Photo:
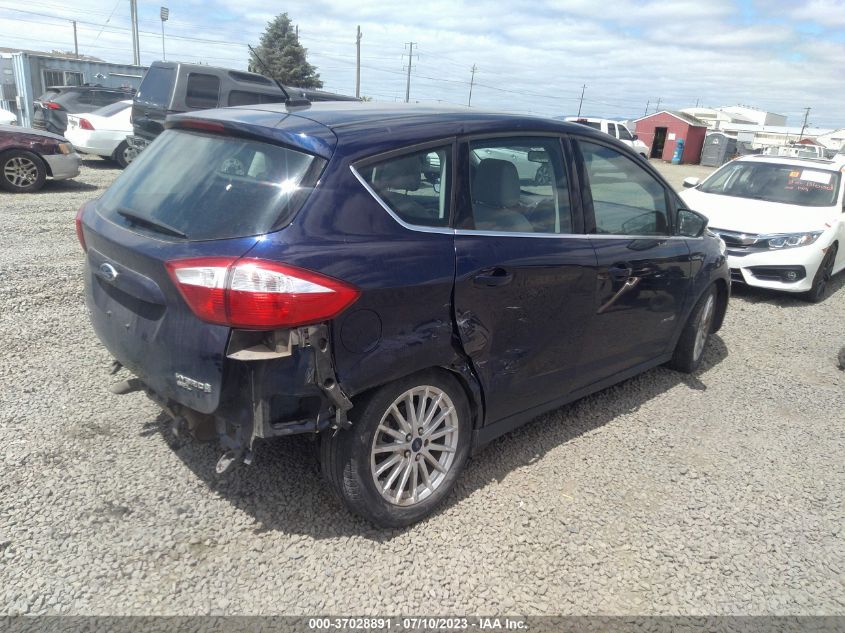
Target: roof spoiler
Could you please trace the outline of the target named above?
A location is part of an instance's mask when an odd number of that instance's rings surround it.
[[[303,95],[299,97],[291,97],[287,90],[282,84],[272,73],[269,68],[259,56],[251,45],[248,45],[249,50],[265,71],[276,84],[284,95],[286,107],[290,108],[295,107],[306,107],[311,105],[311,102]]]

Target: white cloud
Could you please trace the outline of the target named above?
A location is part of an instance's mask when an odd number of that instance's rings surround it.
[[[789,115],[797,123],[804,107],[812,107],[811,120],[818,125],[843,125],[841,103],[845,102],[845,85],[841,80],[841,60],[845,58],[845,32],[829,38],[808,37],[796,31],[786,3],[758,3],[758,20],[744,20],[739,7],[731,0],[616,1],[602,5],[592,0],[519,0],[507,3],[448,1],[359,3],[322,1],[286,3],[285,8],[300,27],[301,37],[329,90],[354,91],[355,27],[362,25],[362,92],[383,100],[405,98],[406,41],[416,42],[411,88],[412,99],[466,103],[472,64],[478,65],[473,106],[560,115],[576,112],[582,84],[587,83],[583,112],[622,117],[642,116],[647,102],[676,109],[699,102],[715,106],[742,102]],[[171,18],[166,25],[168,58],[244,67],[247,59],[246,43],[255,43],[276,9],[264,1],[170,0]],[[93,23],[79,25],[80,51],[123,63],[131,60],[127,12],[122,2],[105,31],[96,36],[114,5],[112,0],[77,0],[72,9],[56,0],[44,0],[30,10]],[[2,9],[13,6],[9,0],[0,0],[0,37],[4,44],[32,48],[71,48],[72,34],[68,23]],[[142,59],[146,64],[161,56],[158,4],[141,3]],[[825,30],[834,28],[839,15],[845,22],[845,0],[811,0],[803,5],[803,14],[816,13]],[[176,36],[210,39],[218,43],[179,40]]]

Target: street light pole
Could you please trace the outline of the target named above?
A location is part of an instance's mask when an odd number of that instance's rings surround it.
[[[164,28],[164,24],[169,18],[169,8],[162,6],[160,9],[161,26],[162,34],[162,59],[166,62],[165,41]]]

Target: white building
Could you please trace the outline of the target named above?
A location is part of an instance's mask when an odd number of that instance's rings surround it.
[[[818,135],[815,140],[829,149],[841,150],[845,150],[845,128],[841,128],[834,130]]]
[[[747,124],[728,123],[721,126],[720,131],[730,136],[736,136],[738,140],[751,142],[754,149],[788,145],[802,139],[808,139],[817,141],[830,149],[839,149],[839,146],[834,146],[834,138],[845,137],[845,130],[836,130],[808,127],[803,129],[803,135],[801,125],[796,127]]]
[[[787,116],[765,111],[760,109],[748,106],[736,105],[738,106],[727,106],[718,108],[719,111],[733,117],[744,119],[748,122],[763,126],[786,126]],[[735,122],[740,123],[743,121],[736,121]]]
[[[755,121],[737,114],[725,112],[720,109],[699,107],[681,109],[680,112],[694,117],[704,122],[711,130],[721,130],[723,125],[732,123],[749,124],[755,123]]]

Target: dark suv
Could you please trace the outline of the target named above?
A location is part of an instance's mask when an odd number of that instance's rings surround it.
[[[112,387],[118,394],[143,389],[178,422],[203,436],[216,430],[225,451],[217,466],[221,472],[237,460],[251,461],[256,440],[303,433],[318,434],[323,473],[348,507],[381,526],[407,525],[427,515],[449,492],[472,451],[544,412],[664,363],[688,373],[699,365],[708,336],[722,325],[730,289],[723,243],[706,229],[706,218],[688,209],[658,173],[618,141],[583,126],[539,118],[464,110],[369,104],[322,104],[300,109],[274,103],[170,117],[166,130],[100,197],[80,208],[76,228],[87,254],[86,295],[94,330],[117,360],[137,377]]]
[[[63,135],[67,127],[67,114],[73,114],[90,112],[119,101],[133,98],[135,90],[130,88],[112,88],[84,85],[86,86],[61,86],[49,87],[34,103],[33,128],[43,129],[53,133]]]

